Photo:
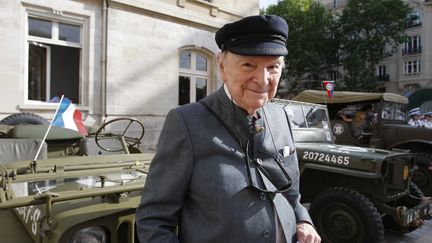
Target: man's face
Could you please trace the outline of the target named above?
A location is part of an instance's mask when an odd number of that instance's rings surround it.
[[[228,52],[227,52],[218,56],[218,62],[220,74],[222,79],[226,85],[233,99],[236,103],[250,114],[254,114],[256,110],[263,106],[271,99],[275,96],[284,62],[283,57],[279,56],[244,56],[238,55]]]

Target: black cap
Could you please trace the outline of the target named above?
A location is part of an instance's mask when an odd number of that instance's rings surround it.
[[[223,27],[216,32],[215,39],[217,44],[222,51],[229,51],[236,54],[251,56],[283,56],[288,54],[286,46],[288,35],[288,25],[284,19],[275,15],[269,15],[267,16],[250,16],[235,22],[224,25]]]

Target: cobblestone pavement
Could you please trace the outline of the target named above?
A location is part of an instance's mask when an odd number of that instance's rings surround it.
[[[393,232],[385,232],[385,238],[384,243],[432,243],[432,220],[426,220],[421,228],[418,229],[412,232],[405,234],[401,234]]]

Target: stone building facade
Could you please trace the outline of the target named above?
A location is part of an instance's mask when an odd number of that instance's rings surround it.
[[[146,129],[143,144],[144,148],[154,148],[167,112],[171,109],[182,104],[192,102],[213,92],[220,86],[214,58],[219,50],[214,41],[214,34],[217,29],[226,23],[234,21],[246,16],[259,13],[258,1],[203,0],[14,0],[0,0],[0,25],[2,54],[0,58],[0,72],[2,92],[0,96],[0,119],[14,113],[25,112],[35,113],[49,120],[53,117],[57,104],[49,101],[60,92],[73,101],[84,115],[85,125],[94,126],[117,117],[134,117],[143,122]]]
[[[406,31],[408,38],[406,42],[399,46],[396,53],[382,61],[377,67],[376,74],[381,78],[381,84],[387,92],[397,93],[408,96],[416,90],[432,87],[432,42],[430,41],[432,38],[432,1],[428,0],[404,0],[411,6],[413,10],[407,17],[408,21]],[[336,11],[340,11],[349,0],[318,0],[327,8]]]

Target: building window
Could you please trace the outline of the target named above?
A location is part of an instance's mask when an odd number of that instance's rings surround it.
[[[337,71],[328,71],[327,74],[327,80],[332,80],[334,81],[339,80],[339,72]]]
[[[198,101],[207,96],[209,89],[209,76],[210,78],[209,62],[208,58],[200,52],[191,51],[181,51],[179,57],[179,99],[178,101],[179,105],[182,105]]]
[[[381,81],[389,81],[389,76],[386,72],[386,67],[385,65],[381,65],[379,66],[378,67],[378,80]]]
[[[416,35],[417,36],[409,36],[407,41],[404,43],[404,47],[402,51],[402,54],[405,55],[409,55],[414,54],[421,53],[421,37]]]
[[[333,0],[333,7],[335,10],[338,6],[338,2],[340,1],[336,0]]]
[[[404,62],[404,74],[411,74],[420,73],[421,71],[421,61],[419,60],[414,60],[412,61],[408,61]]]
[[[406,27],[409,28],[420,26],[421,26],[421,22],[420,13],[415,11],[410,13],[409,13],[406,19]]]
[[[46,17],[29,15],[27,20],[28,26],[27,40],[28,46],[28,69],[27,100],[36,101],[48,102],[60,92],[75,103],[80,103],[80,74],[82,54],[82,23],[77,23],[50,19]]]
[[[380,65],[378,68],[378,72],[379,76],[383,76],[386,75],[386,66],[384,65]]]

